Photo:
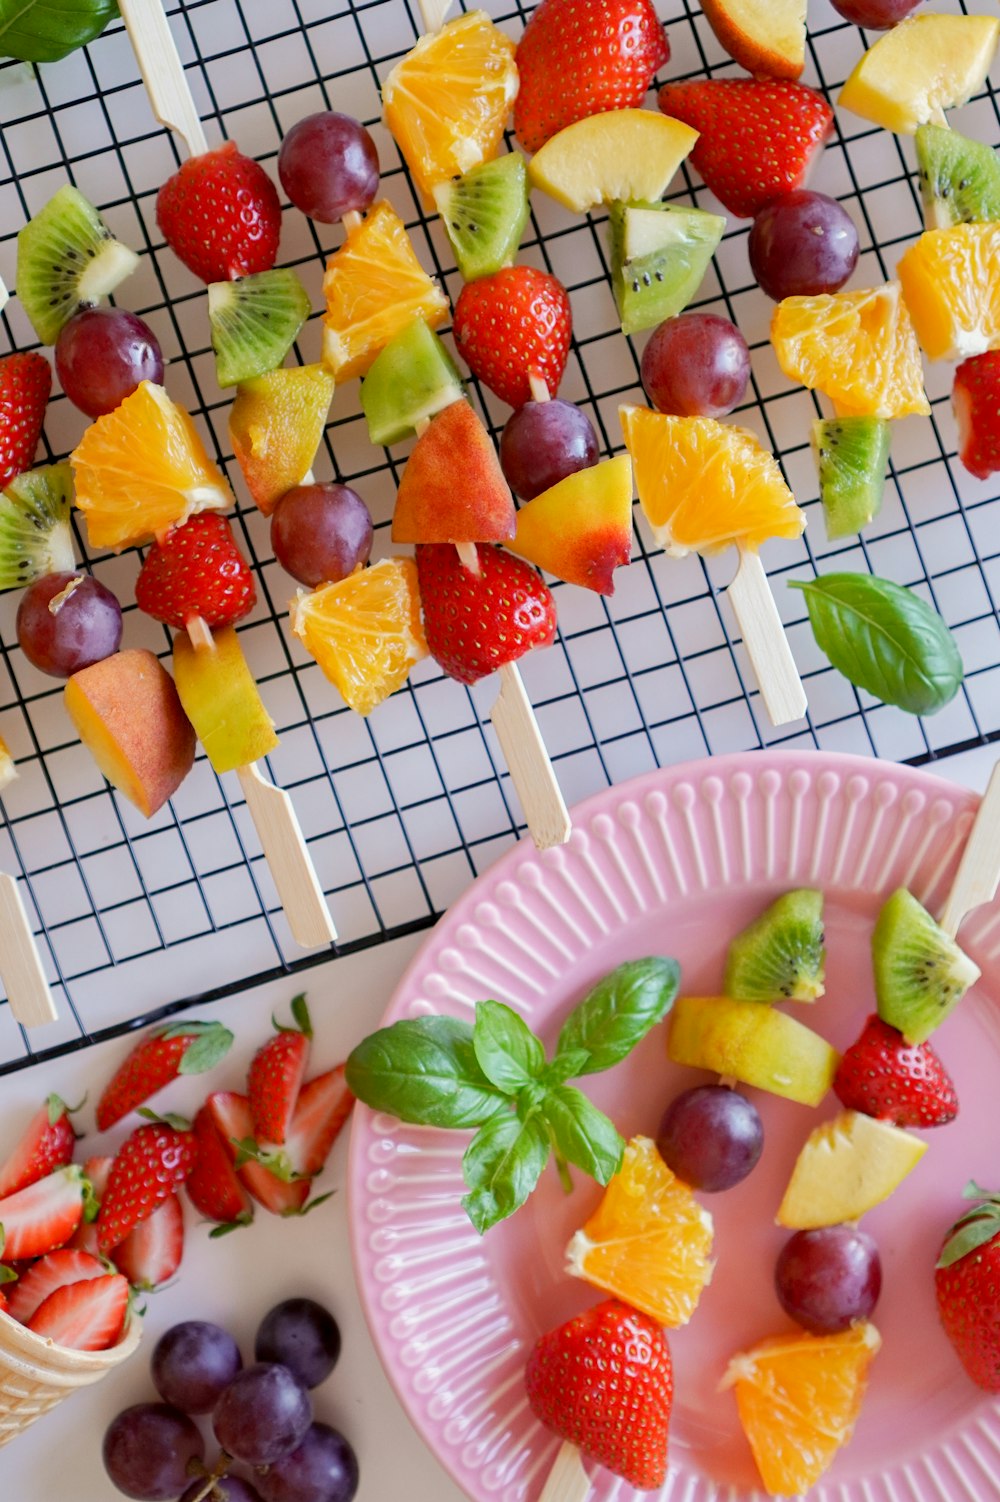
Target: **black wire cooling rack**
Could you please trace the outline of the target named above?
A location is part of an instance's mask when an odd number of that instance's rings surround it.
[[[884,510],[859,541],[827,543],[808,440],[817,401],[782,378],[766,338],[772,306],[754,286],[746,257],[747,222],[733,220],[694,306],[722,311],[741,326],[753,349],[754,380],[747,405],[734,416],[776,452],[810,524],[801,542],[768,544],[763,555],[810,699],[809,720],[789,734],[769,727],[724,594],[737,559],[666,559],[636,509],[636,551],[611,600],[557,584],[558,643],[524,662],[523,673],[568,802],[658,764],[772,744],[852,751],[921,764],[1000,737],[1000,497],[957,463],[947,367],[927,369],[933,415],[896,424]],[[17,230],[67,180],[99,206],[116,235],[143,255],[118,299],[151,323],[169,360],[166,386],[194,414],[239,497],[236,527],[257,574],[259,603],[240,635],[282,739],[269,768],[293,798],[340,933],[339,954],[424,928],[523,831],[522,815],[487,718],[494,686],[465,689],[424,662],[407,687],[365,721],[349,710],[287,629],[287,603],[295,587],[271,557],[266,523],[250,502],[228,445],[226,399],[215,382],[204,291],[165,247],[155,224],[155,192],[179,161],[173,139],[154,122],[125,32],[118,21],[92,46],[53,66],[0,65],[0,275],[13,287]],[[38,674],[19,652],[14,627],[17,595],[0,596],[0,733],[12,748],[20,776],[3,795],[0,868],[19,874],[61,1019],[30,1038],[0,1005],[0,1074],[91,1043],[168,1013],[330,957],[299,952],[290,937],[234,776],[217,778],[202,756],[172,802],[148,823],[110,791],[72,732],[57,683]],[[170,20],[211,144],[232,136],[274,176],[281,134],[306,113],[332,106],[364,120],[378,141],[384,192],[404,218],[423,264],[457,297],[460,284],[444,234],[424,213],[380,116],[379,83],[422,30],[418,10],[409,0],[173,0]],[[834,568],[866,569],[918,589],[956,632],[968,673],[962,693],[940,715],[922,722],[857,693],[818,655],[791,579]],[[622,450],[617,404],[637,399],[640,343],[621,336],[610,291],[603,216],[575,219],[537,193],[520,258],[556,273],[571,292],[576,336],[562,392],[592,416],[605,454]],[[861,231],[862,254],[853,287],[881,283],[922,227],[912,145],[843,113],[811,184],[842,199]],[[386,452],[369,446],[355,382],[337,391],[316,474],[352,483],[365,497],[378,524],[374,557],[390,552],[389,523],[406,445]],[[295,348],[302,363],[320,358],[322,265],[343,234],[286,211],[280,261],[299,270],[316,310]],[[673,54],[660,80],[735,72],[695,5],[657,0]],[[806,80],[834,98],[865,41],[822,0],[812,0]],[[123,600],[126,643],[168,655],[167,633],[133,607],[139,554],[94,554],[77,528],[79,556]],[[57,394],[45,422],[45,455],[63,458],[82,432],[83,418]],[[1000,120],[992,87],[953,118],[964,133],[1000,145]],[[15,299],[3,314],[0,350],[33,348],[34,335]],[[495,21],[516,38],[532,6],[484,0]],[[695,175],[683,169],[672,198],[718,209]],[[508,411],[473,382],[469,393],[498,433]]]

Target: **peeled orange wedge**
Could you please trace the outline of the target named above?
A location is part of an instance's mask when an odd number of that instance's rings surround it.
[[[766,1490],[776,1497],[798,1497],[815,1484],[853,1433],[866,1387],[870,1366],[881,1345],[881,1336],[871,1323],[862,1323],[840,1334],[820,1336],[800,1332],[766,1340],[732,1359],[720,1386],[734,1388],[740,1419]]]
[[[958,224],[951,228],[926,231],[905,253],[898,264],[898,274],[920,344],[930,359],[961,360],[1000,347],[1000,223]]]
[[[983,85],[1000,37],[1000,20],[993,16],[934,14],[926,13],[910,17],[882,35],[862,57],[846,81],[837,104],[895,133],[912,133],[924,123],[946,124],[944,112],[969,100]]]
[[[209,457],[190,416],[167,396],[164,388],[145,381],[112,412],[93,421],[70,458],[74,472],[76,505],[85,513],[91,546],[116,551],[148,541],[204,509],[229,509],[235,502],[223,475]]]
[[[404,684],[413,665],[428,654],[421,621],[416,565],[413,560],[393,558],[355,572],[343,580],[308,593],[301,591],[290,607],[291,627],[351,708],[364,716]]]
[[[323,361],[336,378],[342,382],[367,371],[380,351],[418,316],[432,329],[438,327],[450,313],[447,298],[420,265],[405,227],[388,201],[376,203],[360,225],[350,231],[345,242],[330,258],[323,283],[327,309],[324,322]]]
[[[430,195],[435,187],[497,155],[507,118],[518,90],[518,75],[514,57],[514,43],[497,28],[484,10],[464,14],[444,25],[439,32],[424,35],[388,76],[382,90],[385,121],[423,194]]]
[[[791,379],[827,395],[835,402],[839,415],[869,415],[885,419],[931,412],[923,387],[923,374],[916,336],[899,282],[890,282],[877,289],[785,298],[776,308],[771,324],[771,339],[781,370]]]
[[[581,1230],[577,1231],[567,1247],[567,1272],[611,1293],[673,1329],[688,1322],[714,1268],[709,1258],[713,1237],[713,1219],[663,1161],[652,1140],[638,1136],[627,1144],[621,1169],[609,1182],[599,1206]]]
[[[706,418],[669,416],[638,407],[623,406],[619,409],[627,448],[631,454],[640,503],[658,541],[671,555],[682,556],[690,551],[707,554],[735,544],[756,550],[769,537],[796,538],[804,531],[805,518],[783,478],[777,462],[749,432]]]

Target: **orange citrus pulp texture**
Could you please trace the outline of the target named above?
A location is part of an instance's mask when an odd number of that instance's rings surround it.
[[[898,274],[920,344],[931,360],[967,358],[1000,347],[1000,223],[977,223],[927,231],[907,250],[899,262]]]
[[[672,1329],[688,1322],[711,1275],[713,1264],[708,1260],[713,1238],[712,1216],[696,1201],[691,1190],[673,1175],[649,1138],[637,1137],[627,1144],[621,1169],[609,1182],[598,1208],[567,1246],[567,1271],[611,1293]]]
[[[422,626],[416,565],[413,560],[393,558],[356,571],[341,582],[323,586],[310,593],[300,592],[290,611],[292,628],[350,707],[364,716],[404,684],[413,665],[428,653]]]
[[[425,35],[391,72],[382,89],[385,121],[423,194],[430,195],[434,187],[497,155],[506,122],[519,86],[513,42],[503,34],[483,11],[473,11],[448,22],[438,33]]]
[[[805,518],[784,481],[776,461],[749,432],[710,419],[670,416],[637,407],[622,406],[620,413],[626,444],[633,461],[636,486],[642,507],[659,543],[670,553],[679,556],[688,552],[711,553],[733,544],[755,549],[770,537],[797,538],[805,527]]]

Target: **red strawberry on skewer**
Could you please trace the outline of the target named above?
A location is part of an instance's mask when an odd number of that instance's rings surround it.
[[[156,208],[157,222],[169,246],[184,264],[206,283],[227,280],[271,269],[276,262],[281,228],[281,205],[274,184],[258,163],[239,152],[232,141],[190,159],[160,187]]]
[[[455,548],[448,545],[418,545],[416,555],[426,636],[430,652],[449,675],[469,685],[537,647],[550,645],[556,633],[556,613],[553,595],[534,570],[521,560],[493,547],[478,547],[479,573],[464,566]]]
[[[54,1093],[35,1114],[9,1157],[0,1169],[0,1197],[8,1196],[26,1187],[72,1161],[76,1137],[70,1121],[71,1111],[79,1108],[70,1108]]]
[[[33,464],[52,384],[52,373],[48,362],[36,352],[10,354],[0,360],[0,489]]]
[[[899,1031],[872,1014],[859,1038],[843,1054],[833,1082],[834,1091],[843,1106],[902,1127],[926,1128],[949,1123],[958,1113],[958,1100],[954,1085],[937,1054],[929,1044],[908,1044]]]
[[[183,631],[194,617],[200,617],[211,630],[234,624],[252,609],[256,601],[256,590],[251,569],[237,547],[228,520],[217,514],[205,512],[195,515],[151,546],[135,585],[136,604],[150,616]]]
[[[202,1073],[214,1067],[227,1053],[233,1042],[233,1033],[218,1023],[185,1022],[168,1026],[146,1035],[132,1050],[106,1086],[96,1109],[96,1124],[99,1131],[106,1131],[126,1115],[140,1106],[180,1075]]]
[[[979,479],[986,479],[1000,468],[1000,351],[991,351],[961,362],[955,373],[952,401],[959,432],[959,456],[966,469]]]
[[[550,396],[555,396],[564,373],[572,331],[571,307],[564,287],[555,277],[527,266],[513,266],[464,285],[455,307],[453,330],[456,345],[473,372],[496,395],[517,409],[532,398],[530,379],[533,375],[545,383]]]

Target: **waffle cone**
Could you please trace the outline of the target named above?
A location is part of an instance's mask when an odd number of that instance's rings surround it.
[[[92,1384],[133,1354],[141,1337],[141,1321],[132,1316],[119,1343],[111,1349],[95,1352],[82,1352],[62,1347],[37,1335],[0,1310],[0,1447],[5,1445],[77,1389]]]

